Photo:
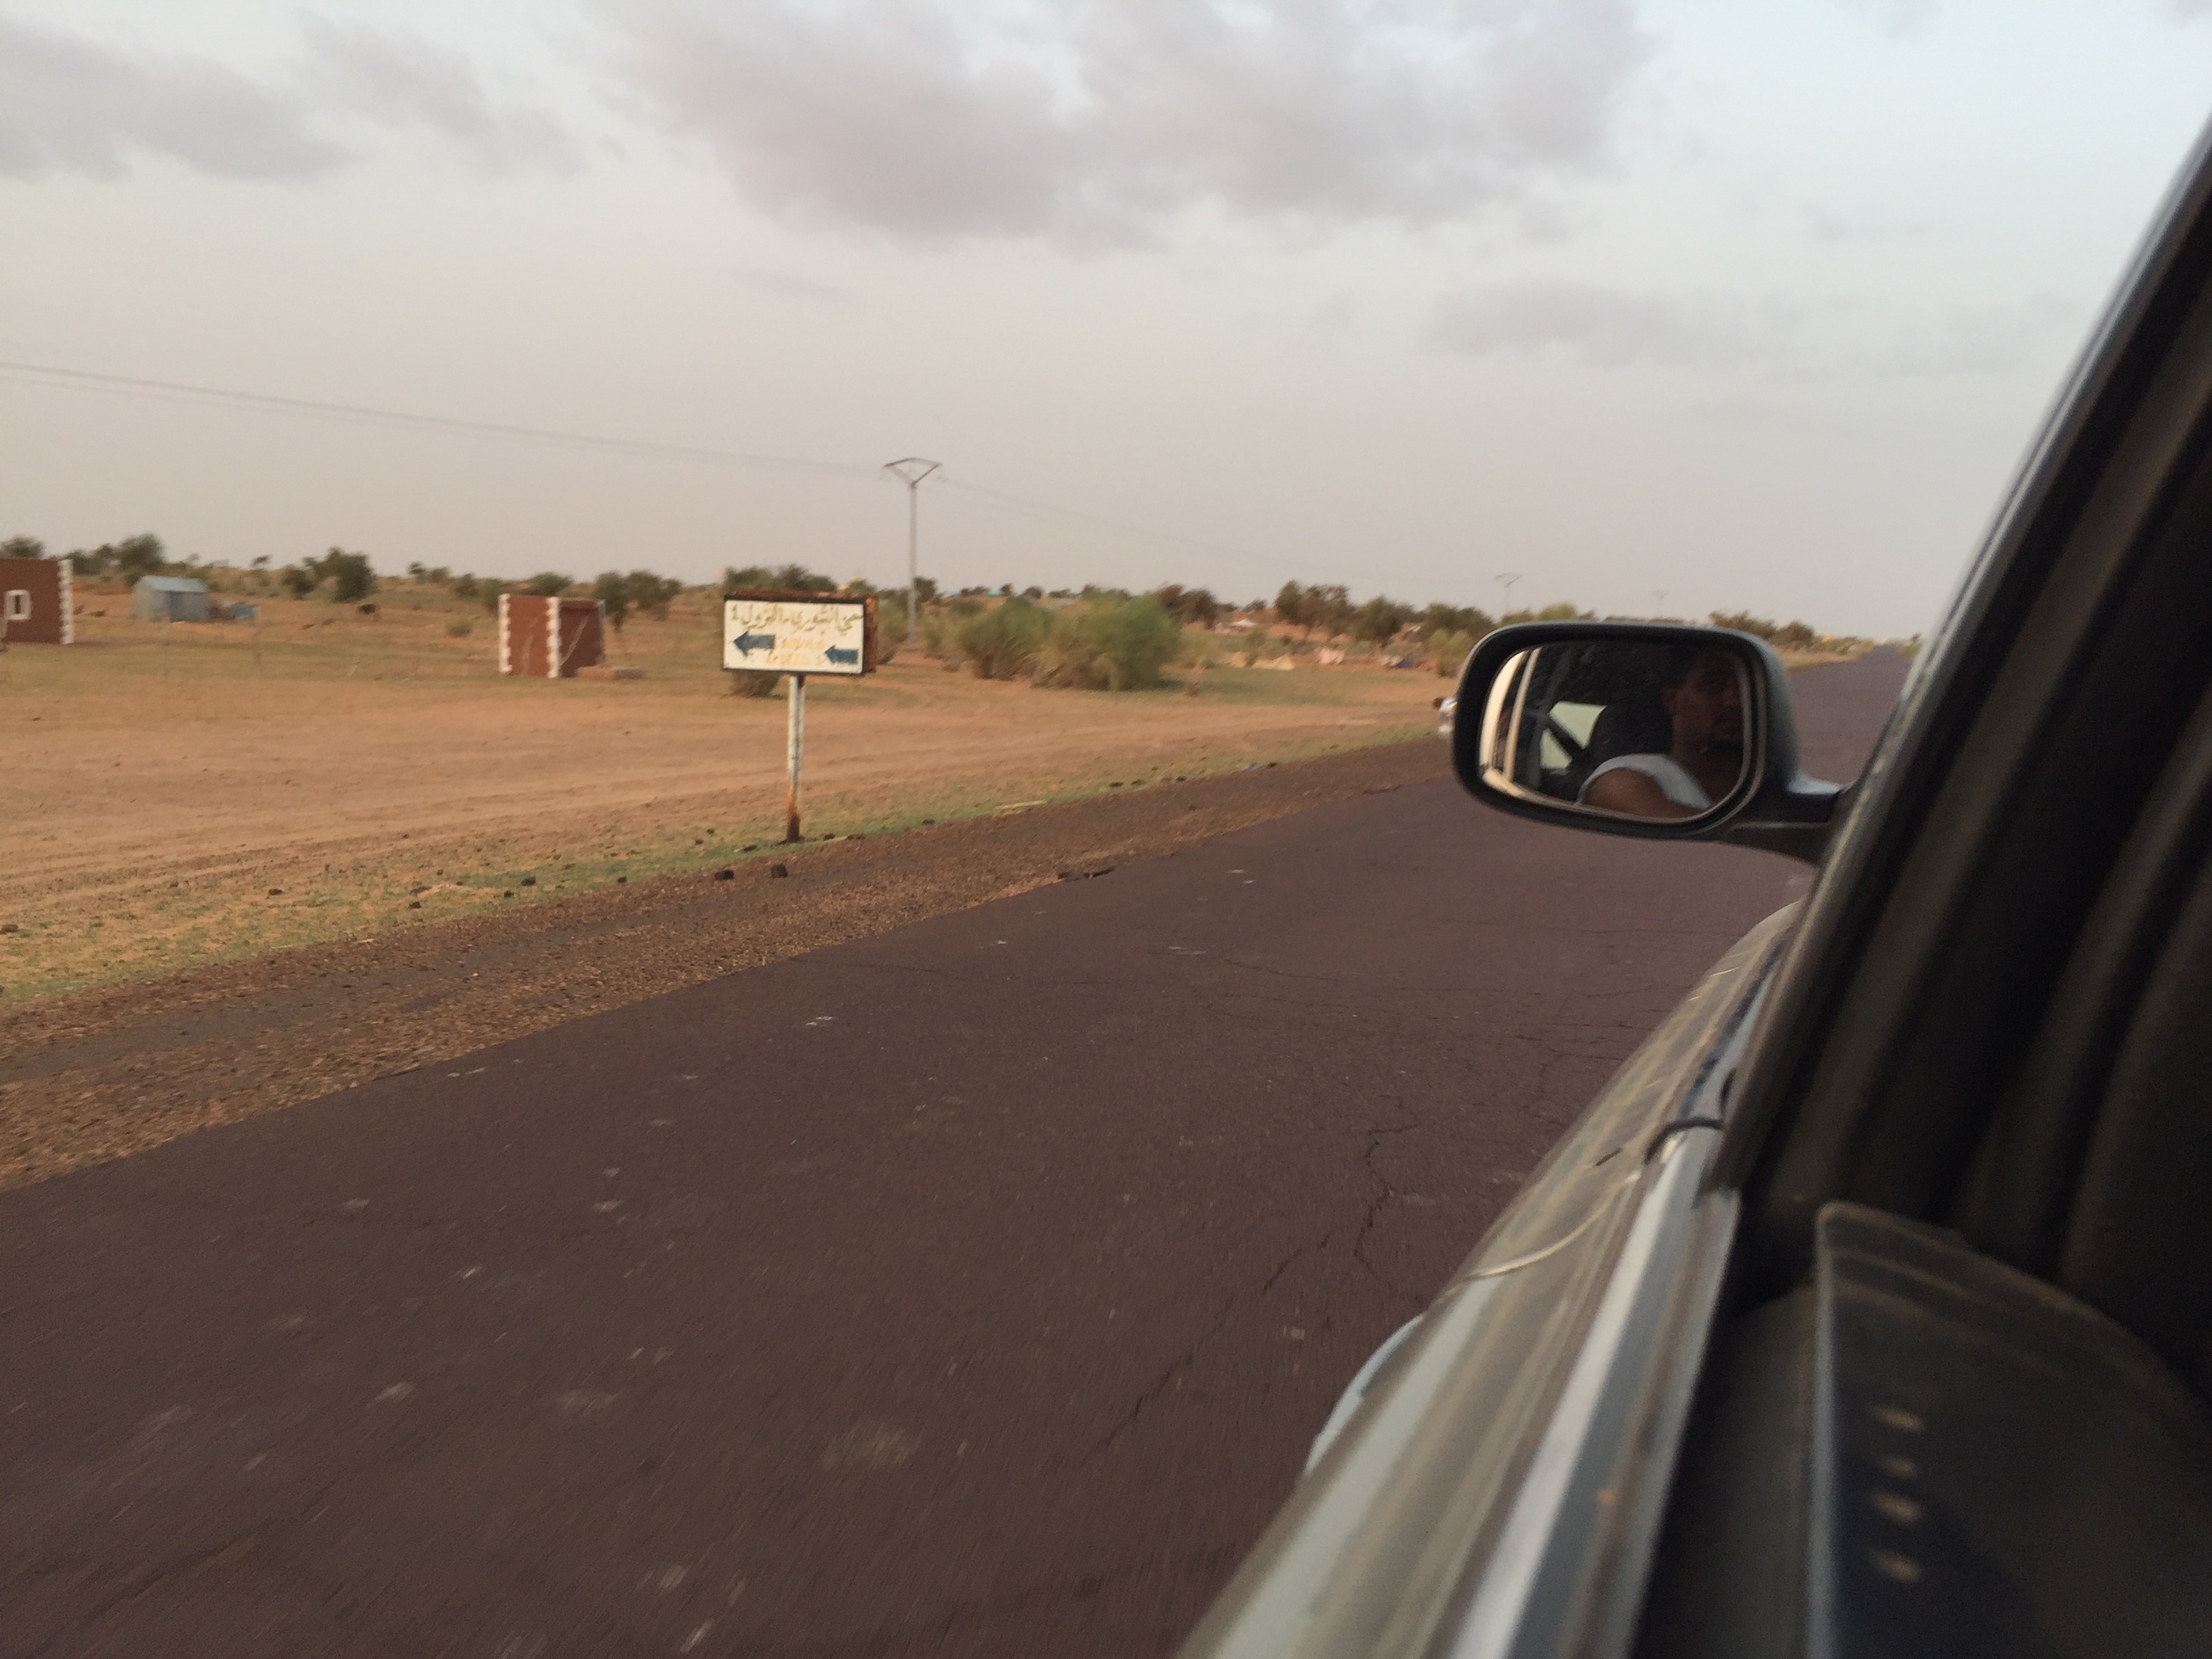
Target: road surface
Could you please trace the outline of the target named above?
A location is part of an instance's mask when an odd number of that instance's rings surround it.
[[[1129,866],[759,968],[0,1196],[0,1655],[438,1654],[1126,1655],[1171,1650],[1282,1500],[1334,1396],[1376,1342],[1425,1304],[1609,1072],[1740,931],[1805,889],[1802,868],[1765,854],[1575,836],[1485,812],[1438,781],[1334,804]],[[1799,676],[1809,768],[1849,776],[1894,696],[1903,665],[1883,656]]]

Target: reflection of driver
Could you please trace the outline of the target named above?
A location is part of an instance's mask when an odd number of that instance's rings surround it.
[[[1729,652],[1707,647],[1682,653],[1671,665],[1659,696],[1671,720],[1672,740],[1668,752],[1627,754],[1607,760],[1592,771],[1577,797],[1582,804],[1618,813],[1648,818],[1687,818],[1705,811],[1737,786],[1743,765],[1742,693],[1735,662]]]

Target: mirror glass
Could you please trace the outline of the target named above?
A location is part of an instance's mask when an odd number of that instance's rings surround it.
[[[1490,687],[1483,732],[1483,763],[1487,782],[1508,793],[1605,816],[1656,820],[1696,818],[1722,805],[1747,780],[1747,672],[1739,654],[1725,647],[1598,639],[1539,646],[1509,659]]]

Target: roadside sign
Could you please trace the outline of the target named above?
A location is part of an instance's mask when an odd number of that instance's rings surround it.
[[[741,591],[725,595],[722,663],[726,669],[804,675],[859,676],[876,669],[876,602],[872,596],[846,598],[799,592]]]
[[[722,655],[726,670],[784,674],[788,690],[787,738],[787,842],[800,842],[800,787],[803,760],[805,683],[810,675],[858,676],[876,671],[877,605],[872,595],[850,598],[806,592],[739,590],[725,593]]]

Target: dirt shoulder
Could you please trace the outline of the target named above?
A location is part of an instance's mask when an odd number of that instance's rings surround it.
[[[663,993],[1058,880],[1088,878],[1305,808],[1443,775],[1444,748],[1431,738],[982,818],[805,846],[778,860],[737,864],[726,881],[697,872],[580,892],[350,941],[204,965],[167,978],[100,987],[13,1008],[0,1035],[0,1188],[18,1186],[150,1147],[202,1127],[242,1119]]]

